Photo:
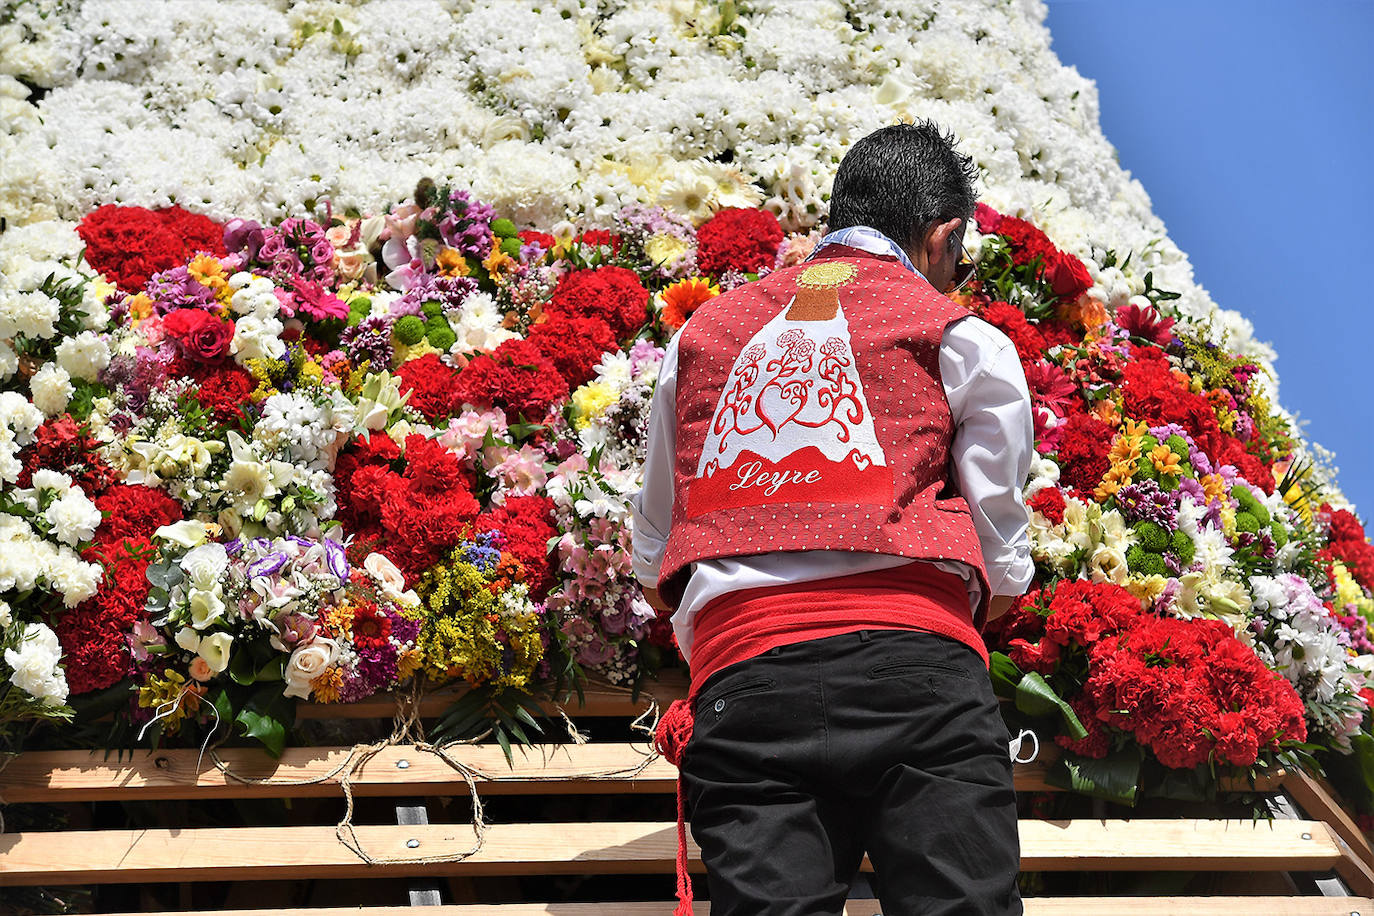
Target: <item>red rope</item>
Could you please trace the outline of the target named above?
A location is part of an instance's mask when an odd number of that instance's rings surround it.
[[[692,732],[694,721],[690,702],[685,700],[674,700],[658,723],[655,739],[655,746],[665,759],[680,769],[683,752]],[[685,809],[681,776],[679,772],[677,783],[677,824],[678,846],[676,860],[677,892],[678,904],[673,916],[693,916],[692,888],[688,872]]]

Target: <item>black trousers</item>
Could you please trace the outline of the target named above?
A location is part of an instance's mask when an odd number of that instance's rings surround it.
[[[1010,916],[1023,912],[1016,884],[1020,854],[1007,734],[982,659],[967,645],[931,633],[874,629],[783,646],[712,674],[697,695],[694,727],[681,767],[687,815],[706,867],[713,916],[813,916],[840,914],[865,852],[872,861],[883,916],[942,916],[947,913]]]

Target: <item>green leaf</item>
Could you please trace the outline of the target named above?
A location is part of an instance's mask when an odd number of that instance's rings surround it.
[[[242,685],[252,685],[256,679],[256,666],[250,652],[244,647],[232,653],[228,668],[228,672],[232,680]]]
[[[990,656],[990,674],[995,694],[1001,697],[1009,699],[1015,697],[1017,686],[1022,677],[1022,673],[1017,665],[1005,654],[1001,652],[992,652]]]
[[[295,711],[294,701],[282,694],[279,685],[267,684],[255,691],[249,698],[243,709],[239,711],[234,721],[242,727],[244,736],[257,739],[273,757],[279,757],[284,748],[288,727],[294,723]]]
[[[1127,747],[1098,760],[1084,757],[1065,751],[1046,773],[1046,782],[1057,787],[1133,807],[1136,801],[1142,758],[1138,747]]]
[[[499,727],[495,729],[495,735],[504,755],[509,767],[513,767],[513,757],[510,739],[503,728]]]
[[[1016,687],[1015,696],[1015,704],[1018,710],[1033,717],[1049,716],[1058,712],[1063,728],[1063,733],[1072,739],[1079,740],[1087,736],[1087,732],[1068,703],[1059,697],[1039,673],[1029,672],[1024,674]]]

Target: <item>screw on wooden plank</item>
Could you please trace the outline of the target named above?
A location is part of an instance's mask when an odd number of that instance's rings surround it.
[[[438,906],[442,904],[441,890],[438,881],[434,879],[413,879],[408,883],[409,901],[411,907]],[[398,825],[428,825],[427,809],[421,799],[403,799],[396,806],[396,818]],[[420,844],[419,839],[411,838],[405,843],[408,848],[418,848]],[[404,768],[409,766],[408,761],[398,761],[398,766],[405,764]]]

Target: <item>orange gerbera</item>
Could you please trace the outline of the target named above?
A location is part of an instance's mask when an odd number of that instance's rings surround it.
[[[660,296],[661,319],[664,323],[675,330],[681,328],[696,309],[703,303],[720,294],[719,287],[702,278],[689,278],[675,282],[664,289]]]

